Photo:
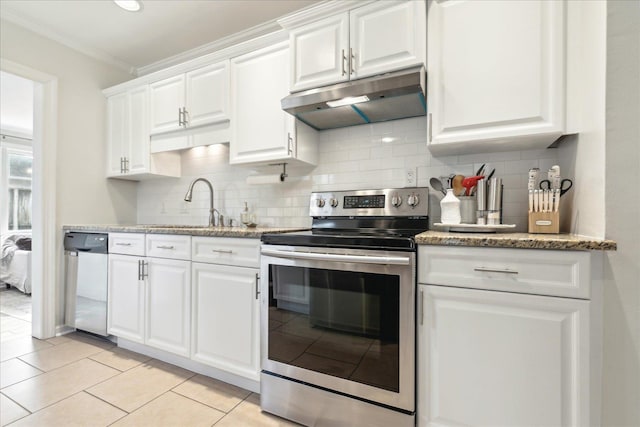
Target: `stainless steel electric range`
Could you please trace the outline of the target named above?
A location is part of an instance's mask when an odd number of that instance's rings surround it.
[[[428,188],[404,188],[399,189],[366,190],[313,193],[310,200],[310,214],[313,218],[311,231],[279,234],[265,234],[262,239],[261,350],[262,365],[261,384],[261,406],[263,410],[306,425],[355,426],[415,426],[415,379],[416,247],[413,236],[428,229]]]

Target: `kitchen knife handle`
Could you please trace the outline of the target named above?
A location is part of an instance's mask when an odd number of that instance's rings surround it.
[[[518,271],[507,269],[497,269],[481,267],[478,267],[474,268],[474,271],[483,272],[493,272],[497,273],[514,274],[518,274]]]

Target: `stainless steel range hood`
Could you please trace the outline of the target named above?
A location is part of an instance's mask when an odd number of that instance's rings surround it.
[[[337,128],[426,115],[425,92],[425,72],[423,67],[413,68],[372,77],[294,93],[282,99],[281,104],[284,110],[310,126],[318,130]]]

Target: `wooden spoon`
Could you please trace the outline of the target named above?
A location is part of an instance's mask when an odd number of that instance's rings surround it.
[[[455,175],[452,181],[452,185],[453,191],[456,196],[460,196],[464,195],[465,189],[463,185],[464,176],[460,175]]]

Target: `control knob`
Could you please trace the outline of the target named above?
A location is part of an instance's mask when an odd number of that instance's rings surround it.
[[[407,199],[407,204],[413,208],[417,206],[419,203],[419,196],[414,193],[412,193]]]
[[[392,206],[397,207],[401,206],[402,202],[402,197],[395,193],[392,197],[391,202]]]
[[[325,206],[325,200],[321,198],[317,199],[316,200],[316,206],[320,208],[321,208]]]
[[[330,202],[330,206],[333,208],[336,208],[338,205],[338,200],[335,198],[331,198],[329,202]]]

